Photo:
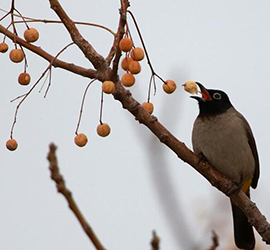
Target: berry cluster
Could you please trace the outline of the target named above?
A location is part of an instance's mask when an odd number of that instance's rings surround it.
[[[176,83],[172,80],[163,80],[154,70],[149,57],[141,34],[134,16],[133,16],[132,12],[128,11],[135,25],[142,45],[142,47],[136,47],[131,37],[128,23],[126,23],[124,36],[118,43],[119,49],[125,54],[121,62],[121,67],[125,72],[121,77],[121,84],[125,87],[132,87],[135,83],[135,76],[141,72],[141,62],[145,57],[150,68],[151,74],[148,92],[148,96],[147,101],[142,103],[142,107],[150,114],[152,114],[154,110],[154,105],[150,101],[150,97],[151,87],[154,86],[154,90],[156,93],[156,83],[155,79],[156,77],[163,82],[163,91],[169,94],[173,93],[176,89]],[[27,64],[26,55],[22,46],[16,43],[16,39],[13,40],[15,48],[10,51],[9,56],[10,60],[15,63],[25,62],[24,72],[18,75],[18,83],[25,86],[30,83],[31,79],[30,74],[26,72]],[[106,123],[102,123],[103,94],[113,94],[116,90],[116,83],[112,81],[109,78],[102,83],[102,90],[100,114],[100,123],[97,127],[96,131],[99,136],[106,137],[110,134],[111,130],[110,126]],[[22,99],[18,105],[15,113],[14,122],[12,126],[10,139],[6,143],[6,147],[13,152],[18,146],[16,140],[12,138],[14,125],[15,125],[17,112],[20,105],[30,93],[32,90],[44,76],[49,71],[49,83],[44,97],[45,97],[49,88],[51,79],[51,74],[52,62],[33,86],[27,93],[16,98],[12,101],[22,98]],[[87,136],[83,133],[78,133],[86,93],[91,83],[97,79],[95,79],[87,85],[82,102],[82,104],[79,119],[75,133],[74,141],[77,146],[82,147],[86,145],[88,141]],[[20,16],[27,28],[23,34],[23,36],[26,42],[31,43],[36,42],[39,38],[39,32],[34,28],[30,28],[21,14]],[[9,48],[4,36],[3,42],[0,45],[0,52],[3,53],[7,52]],[[16,29],[14,20],[12,19],[11,23],[8,27],[12,25],[15,39],[18,36]],[[54,60],[66,49],[74,43],[71,43],[63,48],[54,58]],[[16,10],[13,6],[9,13],[11,17]],[[0,21],[8,15],[7,13]]]
[[[145,56],[144,50],[140,47],[134,47],[134,45],[132,39],[128,37],[123,37],[119,43],[119,47],[121,51],[126,53],[126,55],[122,60],[121,65],[122,69],[126,71],[127,72],[122,75],[121,81],[124,87],[130,87],[134,85],[135,83],[135,79],[134,75],[139,74],[141,71],[141,66],[139,61],[143,60]],[[162,78],[157,75],[164,83],[163,84],[163,89],[166,93],[170,94],[174,92],[175,91],[177,86],[175,82],[171,80],[164,81]],[[150,92],[148,95],[148,101],[142,103],[143,108],[150,114],[152,114],[154,109],[154,105],[150,101]],[[151,79],[156,75],[151,66],[152,71],[152,75]],[[149,59],[147,55],[148,63],[151,64]],[[150,83],[151,85],[151,80]]]
[[[12,62],[17,63],[19,63],[26,59],[25,58],[25,54],[22,48],[19,49],[15,41],[15,43],[14,43],[15,47],[15,48],[11,50],[9,54],[9,58]],[[39,36],[39,32],[34,28],[30,28],[28,27],[23,34],[25,39],[27,43],[32,43],[38,40]],[[31,78],[30,74],[26,72],[26,65],[23,73],[19,74],[18,79],[18,83],[25,86],[29,84],[31,79]],[[11,138],[6,142],[6,146],[8,150],[13,151],[17,149],[18,145],[17,141],[15,139]],[[0,44],[0,51],[1,53],[5,53],[7,52],[9,48],[8,44],[4,41]]]
[[[25,55],[24,51],[20,48],[20,49],[17,48],[17,44],[15,42],[15,48],[10,51],[9,56],[10,60],[15,63],[19,63],[23,61],[25,59]],[[27,42],[32,43],[37,41],[39,37],[39,32],[34,28],[27,28],[24,33],[24,37]],[[31,78],[29,74],[25,72],[21,73],[18,77],[18,83],[22,85],[28,85],[30,82]],[[0,51],[1,53],[5,53],[8,51],[9,47],[7,43],[3,42],[1,43],[0,44]]]
[[[96,130],[98,135],[102,137],[107,137],[110,133],[111,130],[110,127],[107,123],[102,123],[100,118],[100,124],[98,125]],[[78,134],[77,132],[78,128],[77,126],[76,135],[74,139],[75,144],[80,147],[84,147],[87,144],[88,140],[87,136],[83,133]],[[109,81],[104,81],[102,84],[102,89],[103,93],[110,94],[111,94],[114,92],[115,88],[115,83],[111,81],[107,80]]]

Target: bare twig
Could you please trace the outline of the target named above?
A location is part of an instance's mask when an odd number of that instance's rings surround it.
[[[13,123],[11,129],[10,137],[12,140],[14,128],[17,121],[17,117],[19,109],[22,104],[25,100],[35,88],[41,80],[46,74],[49,71],[51,71],[51,68],[53,63],[61,53],[67,49],[67,48],[73,44],[73,42],[67,45],[57,53],[57,54],[52,60],[49,65],[43,72],[36,82],[33,85],[28,92],[15,98],[10,102],[12,102],[18,99],[22,98],[21,100],[16,107]],[[45,93],[45,97],[47,93],[50,86],[51,78],[47,89]]]
[[[84,92],[83,96],[80,110],[79,117],[76,128],[75,133],[77,136],[79,128],[82,116],[84,105],[85,100],[87,92],[90,86],[96,79],[95,79],[91,81],[90,82],[87,86]]]
[[[40,23],[51,24],[49,23],[58,24],[62,24],[62,21],[56,20],[42,19],[27,17],[22,15],[12,14],[17,17],[21,17],[23,20],[14,21],[14,24],[19,23],[25,23],[27,26],[27,23]],[[107,31],[113,35],[114,37],[116,34],[116,33],[107,27],[99,24],[87,22],[73,21],[75,25],[76,24],[90,26],[91,26],[103,29]],[[0,7],[0,11],[6,12],[8,16],[10,13],[7,11],[1,8]],[[5,28],[8,30],[11,24],[10,25]],[[6,16],[6,15],[4,16],[5,18]],[[1,21],[2,17],[0,20]]]
[[[152,250],[158,250],[160,249],[159,245],[160,243],[160,239],[157,235],[155,231],[153,231],[152,239],[151,242]]]
[[[161,80],[162,82],[166,84],[166,81],[160,76],[156,73],[153,67],[149,57],[148,52],[146,48],[146,46],[144,42],[143,37],[141,33],[137,22],[134,15],[131,11],[128,10],[127,13],[129,13],[133,21],[137,31],[143,47],[145,52],[146,57],[148,65],[149,65],[151,71],[151,75],[149,84],[148,99],[148,103],[150,100],[150,92],[152,84],[153,82],[154,88],[154,95],[156,92],[156,87],[155,76]]]
[[[119,21],[117,33],[116,33],[113,44],[109,53],[106,59],[106,60],[109,66],[112,60],[115,55],[116,51],[119,50],[118,45],[124,34],[124,27],[126,24],[126,9],[128,8],[129,4],[130,3],[126,2],[123,1],[121,6],[120,13],[120,19]],[[114,72],[117,69],[113,69]],[[121,57],[121,52],[120,55]],[[116,72],[117,74],[117,71]]]
[[[49,152],[47,158],[49,162],[49,169],[51,173],[51,177],[53,181],[55,181],[57,189],[57,191],[63,195],[68,203],[69,207],[76,217],[80,223],[83,229],[96,248],[98,250],[105,250],[98,238],[92,229],[80,210],[75,201],[71,193],[66,186],[65,181],[63,177],[60,172],[58,165],[56,154],[56,146],[52,143],[49,147]]]
[[[70,35],[72,40],[80,49],[84,54],[87,59],[93,64],[94,68],[100,71],[104,72],[107,68],[107,63],[105,59],[99,54],[97,52],[90,43],[86,40],[84,38],[80,33],[76,27],[76,26],[64,10],[58,1],[59,0],[49,0],[50,2],[51,7],[56,13],[68,31]]]
[[[208,250],[216,250],[219,245],[219,241],[218,236],[214,230],[212,230],[212,245],[209,249],[208,247]]]
[[[100,113],[99,120],[100,124],[103,124],[102,119],[103,112],[104,98],[104,94],[102,90],[101,89],[101,93],[100,106]]]
[[[102,75],[97,73],[98,72],[92,69],[87,69],[79,66],[72,63],[65,62],[61,60],[58,59],[53,62],[52,66],[61,68],[79,75],[90,78],[95,78],[99,79],[104,80]],[[17,36],[17,37],[11,32],[7,30],[6,29],[5,27],[0,24],[0,33],[2,33],[8,37],[12,40],[16,40],[17,44],[19,44],[41,57],[50,62],[53,60],[54,56],[45,51],[39,47],[29,43],[22,39]]]

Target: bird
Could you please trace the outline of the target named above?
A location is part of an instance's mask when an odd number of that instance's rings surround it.
[[[193,125],[192,137],[192,141],[194,153],[198,155],[209,162],[213,167],[230,180],[238,184],[242,191],[250,198],[250,187],[256,189],[260,173],[259,166],[259,158],[255,140],[250,125],[242,114],[235,109],[226,93],[222,90],[206,89],[201,83],[196,82],[200,89],[201,96],[192,96],[190,97],[198,101],[199,109],[199,113]],[[239,249],[252,250],[255,246],[255,239],[252,226],[249,222],[247,217],[242,210],[231,202],[233,219],[234,235],[235,244]]]

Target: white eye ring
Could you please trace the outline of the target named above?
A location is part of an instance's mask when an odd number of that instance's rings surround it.
[[[219,93],[214,93],[213,96],[214,99],[219,100],[222,98],[221,94]]]

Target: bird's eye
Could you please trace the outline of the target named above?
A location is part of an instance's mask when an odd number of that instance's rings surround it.
[[[219,93],[214,93],[213,96],[214,99],[219,100],[222,98],[221,94]]]

